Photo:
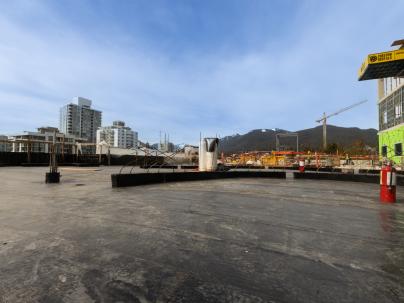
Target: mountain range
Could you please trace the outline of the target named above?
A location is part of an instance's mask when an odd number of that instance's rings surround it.
[[[287,130],[277,129],[256,129],[242,135],[238,134],[221,138],[219,145],[219,152],[230,153],[234,153],[252,151],[268,151],[276,149],[276,134],[284,134],[289,132]],[[327,125],[327,140],[328,144],[336,144],[341,148],[348,148],[358,143],[371,148],[377,148],[377,130],[372,128],[368,129],[362,129],[354,127],[349,128],[330,125]],[[298,134],[299,150],[321,150],[322,146],[322,138],[323,126],[316,126],[318,127],[294,131]],[[296,138],[290,137],[281,137],[279,141],[281,149],[296,149]]]

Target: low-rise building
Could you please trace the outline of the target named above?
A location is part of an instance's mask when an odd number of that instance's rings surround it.
[[[11,151],[11,144],[7,142],[8,140],[8,136],[2,135],[0,135],[0,152],[7,152]]]
[[[157,147],[158,150],[162,152],[172,152],[174,151],[174,147],[175,147],[173,143],[171,142],[165,141],[167,142],[160,142]]]
[[[136,148],[138,145],[138,133],[130,129],[132,128],[125,126],[125,121],[114,121],[112,126],[99,127],[97,131],[97,145],[104,141],[108,145],[111,147],[120,148]]]
[[[190,158],[197,156],[198,156],[199,151],[199,147],[198,146],[186,145],[184,147],[184,151],[185,157]]]
[[[53,142],[56,133],[57,153],[73,154],[76,153],[78,143],[84,143],[87,141],[82,138],[78,138],[74,135],[64,134],[59,132],[58,128],[52,127],[40,127],[37,132],[33,132],[25,131],[22,133],[11,136],[9,138],[10,143],[12,152],[25,152],[29,151],[35,153],[35,152],[42,153],[49,153],[51,150],[51,145]]]

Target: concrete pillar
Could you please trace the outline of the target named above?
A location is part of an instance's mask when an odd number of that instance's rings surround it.
[[[214,171],[217,169],[218,151],[218,142],[219,142],[218,138],[203,138],[205,139],[201,139],[199,149],[199,171]]]
[[[378,100],[381,100],[385,95],[385,79],[379,79],[377,80],[378,86]]]
[[[206,161],[205,159],[207,147],[206,145],[207,145],[206,141],[204,138],[200,140],[199,149],[199,171],[206,171]]]

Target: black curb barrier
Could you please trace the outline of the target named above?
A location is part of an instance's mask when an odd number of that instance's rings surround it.
[[[163,173],[150,173],[128,174],[111,174],[112,187],[120,187],[135,186],[160,183],[173,182],[206,180],[236,178],[275,178],[286,179],[286,172],[277,171],[273,172],[245,171],[228,171],[226,172],[185,172]]]
[[[191,165],[183,164],[180,164],[176,165],[158,165],[160,166],[152,165],[140,165],[140,168],[145,169],[153,168],[156,169],[156,168],[163,169],[197,169],[198,167],[198,165]]]
[[[101,165],[98,163],[72,163],[58,162],[58,166],[62,166],[77,167],[98,167]],[[21,163],[21,166],[26,167],[44,167],[49,166],[49,163]]]
[[[243,165],[239,165],[235,166],[229,165],[225,165],[230,169],[249,169],[254,170],[267,169],[290,170],[297,170],[300,168],[297,166],[263,166]],[[311,171],[316,172],[316,171],[327,172],[342,172],[342,169],[338,168],[328,167],[322,167],[318,168],[314,166],[305,166],[305,170],[307,171]]]
[[[372,169],[367,169],[369,170],[363,169],[359,169],[359,173],[362,174],[362,173],[365,174],[379,174],[380,172],[380,170]]]
[[[358,182],[369,183],[380,184],[380,174],[362,174],[340,173],[320,173],[306,172],[302,173],[298,172],[294,172],[294,179],[309,179],[322,180],[345,181]],[[397,186],[404,186],[404,176],[397,176]]]
[[[229,171],[225,172],[185,172],[151,173],[127,174],[111,174],[112,187],[119,187],[136,186],[161,183],[206,180],[236,178],[275,178],[286,179],[286,171]],[[301,173],[299,172],[293,172],[294,179],[302,179],[325,180],[340,181],[357,182],[378,184],[380,182],[380,178],[379,174],[350,174],[352,173],[308,172]],[[404,176],[397,176],[397,186],[404,186]]]
[[[359,169],[359,173],[370,174],[380,174],[380,169]],[[404,176],[404,171],[396,171],[397,176]]]

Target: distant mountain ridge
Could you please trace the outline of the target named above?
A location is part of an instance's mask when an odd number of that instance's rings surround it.
[[[281,129],[270,130],[272,129],[256,129],[242,135],[237,134],[231,136],[227,136],[221,139],[219,145],[219,151],[226,153],[233,153],[251,151],[264,151],[275,150],[276,146],[276,134],[289,132]],[[362,129],[355,127],[342,127],[331,125],[327,125],[327,142],[330,144],[335,143],[339,146],[347,148],[359,141],[363,142],[364,144],[373,148],[377,148],[377,130],[372,128],[368,129]],[[296,132],[299,136],[299,150],[305,149],[320,150],[322,146],[322,126],[318,126],[314,128],[304,129]],[[295,139],[291,138],[283,138],[280,143],[295,147]]]

